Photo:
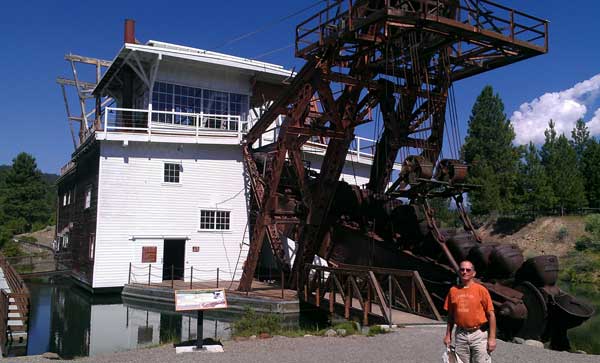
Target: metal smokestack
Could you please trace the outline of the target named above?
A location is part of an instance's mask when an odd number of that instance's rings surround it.
[[[135,21],[132,19],[125,19],[124,38],[124,42],[127,43],[131,43],[135,44],[136,43],[135,38]]]

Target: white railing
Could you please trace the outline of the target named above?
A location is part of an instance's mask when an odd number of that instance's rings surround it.
[[[101,130],[105,135],[111,132],[125,132],[153,134],[164,134],[193,135],[198,136],[218,132],[236,136],[241,139],[242,132],[247,128],[247,121],[242,121],[240,115],[229,115],[198,113],[192,113],[169,111],[159,111],[150,109],[139,109],[115,108],[107,107],[104,111],[103,129]]]
[[[105,136],[112,132],[120,132],[143,133],[149,136],[164,134],[174,135],[209,136],[216,133],[234,136],[241,140],[242,136],[252,127],[253,122],[242,120],[239,115],[227,115],[165,111],[159,111],[150,109],[135,109],[107,107],[104,111],[103,128],[95,132],[103,132]],[[377,141],[367,138],[356,136],[350,146],[348,153],[351,157],[356,157],[355,162],[372,161]],[[324,155],[329,139],[323,137],[313,137],[303,146],[306,151]],[[275,126],[265,131],[262,136],[257,142],[258,147],[276,142],[282,120],[281,116],[274,124]]]
[[[348,150],[348,154],[351,157],[355,157],[354,161],[358,162],[365,161],[372,161],[376,147],[377,141],[359,136],[355,136]],[[308,152],[319,154],[324,154],[329,140],[325,137],[313,137],[304,145],[303,149]],[[276,126],[266,130],[257,141],[256,146],[259,147],[267,145],[276,142],[279,135],[280,127],[281,122],[275,122]],[[250,122],[250,128],[252,125]]]

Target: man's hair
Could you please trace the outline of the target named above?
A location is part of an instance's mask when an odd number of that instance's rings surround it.
[[[473,271],[475,271],[475,266],[470,260],[464,259],[466,260],[462,260],[459,264],[459,266],[463,264],[464,263],[469,263],[471,266]]]

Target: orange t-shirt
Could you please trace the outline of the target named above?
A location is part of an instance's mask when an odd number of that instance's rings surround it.
[[[471,328],[479,326],[487,322],[486,312],[494,311],[493,304],[488,290],[483,286],[474,282],[468,287],[461,287],[453,286],[450,290],[447,296],[444,304],[444,308],[448,313],[454,317],[454,322],[457,326],[465,328]]]

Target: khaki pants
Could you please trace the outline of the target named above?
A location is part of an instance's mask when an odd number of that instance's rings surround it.
[[[458,327],[455,334],[455,351],[457,355],[463,363],[491,363],[491,358],[487,351],[487,342],[488,334],[478,329],[472,332],[469,332]]]

